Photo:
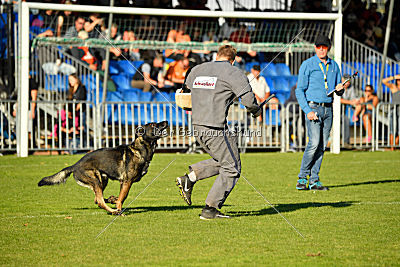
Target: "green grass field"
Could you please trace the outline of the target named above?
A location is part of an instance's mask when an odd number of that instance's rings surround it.
[[[175,178],[187,171],[187,165],[209,157],[205,155],[156,154],[145,177],[133,186],[125,205],[125,218],[108,215],[94,204],[94,194],[86,188],[77,185],[71,175],[65,185],[38,188],[37,183],[40,179],[76,162],[83,155],[67,156],[31,156],[27,158],[12,156],[0,157],[0,188],[4,197],[0,207],[0,265],[223,265],[235,266],[254,265],[371,265],[400,266],[400,152],[344,152],[339,155],[326,154],[321,171],[321,181],[332,189],[326,192],[295,191],[295,186],[302,153],[287,154],[275,153],[250,153],[242,155],[243,175],[303,234],[304,239],[241,178],[221,211],[234,217],[228,220],[202,221],[198,217],[214,178],[199,182],[194,186],[193,206],[186,206],[181,198],[175,185]],[[119,184],[111,180],[105,192],[105,197],[118,194]],[[173,163],[134,201],[135,197],[174,159]],[[115,220],[97,239],[96,237],[114,218]]]

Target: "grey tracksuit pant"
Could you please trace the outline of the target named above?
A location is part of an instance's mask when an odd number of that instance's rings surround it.
[[[240,154],[238,148],[238,137],[227,130],[197,125],[193,125],[194,134],[196,139],[203,148],[212,158],[194,164],[189,166],[190,171],[194,171],[196,175],[196,179],[199,180],[205,179],[213,176],[218,175],[205,201],[208,206],[217,208],[221,208],[240,176],[241,169]]]

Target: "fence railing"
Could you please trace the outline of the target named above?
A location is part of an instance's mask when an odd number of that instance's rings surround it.
[[[344,41],[342,67],[342,74],[346,73],[351,74],[357,71],[359,72],[358,78],[354,80],[354,88],[360,92],[368,83],[373,86],[377,95],[382,102],[390,102],[391,98],[390,89],[382,84],[382,90],[379,90],[381,69],[383,57],[383,54],[345,35],[343,41]],[[400,73],[400,64],[388,57],[385,63],[383,78]]]
[[[29,120],[29,151],[65,151],[71,153],[87,151],[103,147],[112,147],[133,142],[135,135],[136,127],[150,122],[167,120],[169,124],[168,135],[158,142],[158,149],[188,152],[196,150],[197,145],[192,131],[191,114],[168,102],[105,102],[104,118],[99,120],[101,109],[95,107],[92,101],[36,101],[36,117]],[[278,104],[271,105],[263,110],[262,118],[253,118],[238,102],[231,106],[227,122],[231,130],[235,130],[239,136],[239,146],[241,151],[262,149],[286,152],[291,151],[303,151],[307,143],[307,130],[305,124],[305,116],[298,104],[293,102],[285,106]],[[362,113],[358,116],[358,121],[353,120],[355,108],[346,104],[341,106],[341,119],[342,147],[350,149],[360,149],[375,150],[393,147],[400,148],[397,141],[400,134],[400,104],[379,103],[377,107],[368,112]],[[0,151],[16,151],[15,109],[16,101],[2,100],[0,104]]]

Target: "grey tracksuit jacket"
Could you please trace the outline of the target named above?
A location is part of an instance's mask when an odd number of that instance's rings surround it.
[[[192,123],[199,125],[222,128],[226,125],[226,118],[230,107],[235,97],[240,97],[244,106],[253,114],[258,111],[258,106],[247,77],[239,68],[233,66],[227,61],[216,61],[201,64],[194,67],[189,74],[186,80],[186,86],[191,89],[192,99]]]

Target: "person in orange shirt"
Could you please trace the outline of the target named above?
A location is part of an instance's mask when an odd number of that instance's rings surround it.
[[[169,32],[167,36],[167,42],[174,43],[186,42],[190,42],[191,40],[190,36],[186,33],[186,25],[183,21],[179,26],[178,30],[173,29],[169,31]],[[187,57],[191,51],[187,50],[166,49],[165,52],[165,57],[175,59],[177,55],[182,54],[186,57]]]
[[[165,76],[165,83],[167,86],[171,86],[171,89],[177,89],[182,88],[186,74],[189,68],[189,60],[181,54],[176,55],[176,61],[170,63],[167,72]]]

